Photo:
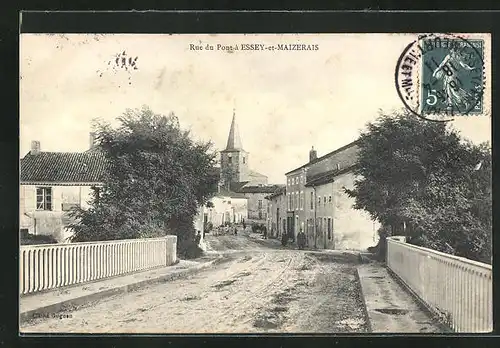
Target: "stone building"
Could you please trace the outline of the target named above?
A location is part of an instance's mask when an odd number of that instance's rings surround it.
[[[241,139],[236,121],[235,111],[233,115],[225,150],[221,151],[221,180],[224,184],[231,192],[243,194],[248,199],[248,219],[265,223],[267,221],[268,201],[264,198],[283,185],[273,185],[268,184],[268,179],[266,175],[257,172],[251,169],[249,163],[249,153],[243,149]]]
[[[368,213],[353,208],[354,200],[344,192],[344,188],[352,188],[356,179],[354,172],[357,162],[357,157],[359,149],[357,140],[318,158],[315,149],[311,149],[308,163],[287,173],[287,232],[294,238],[301,229],[306,233],[309,246],[324,249],[350,249],[363,250],[370,246],[376,244],[378,224],[370,218]]]
[[[278,188],[275,192],[265,197],[268,201],[268,217],[267,226],[270,236],[273,237],[280,238],[283,232],[286,231],[286,213],[287,209],[286,190],[285,186]]]
[[[102,177],[105,170],[105,157],[98,151],[94,151],[94,138],[91,133],[89,151],[80,153],[76,152],[47,152],[41,151],[40,141],[32,141],[30,152],[23,157],[20,161],[20,229],[22,233],[28,233],[34,235],[49,235],[59,242],[65,242],[72,233],[65,227],[73,221],[69,215],[70,208],[76,206],[88,209],[88,202],[91,198],[92,188],[99,188],[102,184]]]

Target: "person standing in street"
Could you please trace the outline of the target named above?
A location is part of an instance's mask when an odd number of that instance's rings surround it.
[[[195,244],[198,245],[200,244],[201,240],[201,233],[198,229],[197,234],[195,238]]]

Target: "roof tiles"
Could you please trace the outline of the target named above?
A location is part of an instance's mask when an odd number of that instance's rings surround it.
[[[28,153],[20,162],[20,180],[22,183],[31,182],[72,183],[98,183],[102,181],[105,173],[106,161],[103,153],[98,151],[88,151],[83,153],[71,152],[41,152],[37,154]]]

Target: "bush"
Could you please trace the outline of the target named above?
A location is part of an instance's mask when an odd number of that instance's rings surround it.
[[[197,245],[193,242],[191,242],[183,248],[184,249],[179,252],[179,257],[182,259],[194,259],[200,257],[204,254],[204,251]]]
[[[377,245],[373,247],[369,247],[367,250],[371,253],[375,254],[378,260],[385,261],[386,256],[387,244],[387,237],[389,237],[392,235],[391,231],[391,227],[386,225],[382,225],[378,230],[377,232],[379,236],[379,240]]]
[[[27,245],[46,244],[57,244],[58,242],[53,236],[47,235],[33,235],[29,234],[28,236],[23,236],[20,240],[20,244],[23,245]]]

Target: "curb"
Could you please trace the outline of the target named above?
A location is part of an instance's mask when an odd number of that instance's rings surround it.
[[[454,333],[453,329],[451,328],[440,320],[439,313],[422,300],[399,276],[386,265],[385,266],[389,275],[408,293],[413,297],[420,309],[428,315],[434,321],[436,325],[446,333]]]
[[[357,282],[358,280],[359,288],[363,304],[363,310],[366,320],[367,327],[369,333],[373,333],[372,325],[371,322],[367,307],[365,296],[363,292],[363,288],[361,284],[361,278],[359,274],[359,267],[356,267],[356,273],[355,271]]]
[[[145,286],[160,283],[166,282],[181,278],[186,277],[197,272],[214,265],[223,262],[223,256],[221,254],[215,259],[187,269],[174,272],[154,278],[142,280],[135,283],[125,285],[85,295],[75,298],[24,312],[19,314],[19,322],[25,322],[31,319],[42,317],[48,317],[59,312],[73,310],[86,303],[95,301],[115,295],[131,292]]]

